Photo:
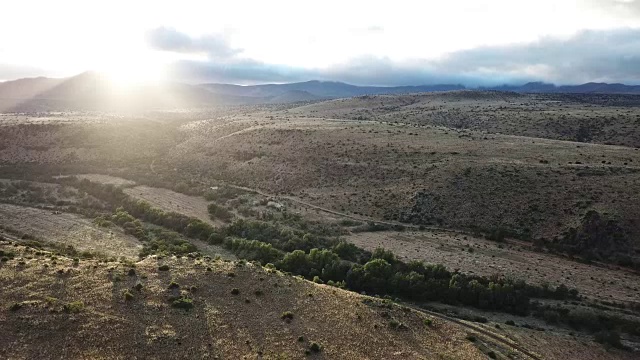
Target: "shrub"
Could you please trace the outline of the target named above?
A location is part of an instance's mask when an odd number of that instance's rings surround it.
[[[625,346],[621,343],[620,334],[616,331],[601,331],[595,334],[594,339],[597,342],[607,346],[618,348],[622,348]]]
[[[167,271],[169,270],[169,266],[165,264],[166,265],[162,265],[158,267],[158,270],[161,271]]]
[[[74,302],[67,303],[63,305],[63,311],[67,313],[78,313],[84,309],[84,303],[80,301],[76,301]]]
[[[179,288],[181,286],[178,283],[172,280],[169,285],[168,288],[171,289]]]
[[[507,325],[514,326],[516,325],[514,321],[512,320],[509,320],[505,321],[506,326]]]
[[[134,295],[128,290],[124,290],[123,293],[124,299],[127,301],[133,300],[134,299]]]
[[[290,321],[293,320],[294,316],[294,314],[293,313],[289,311],[282,312],[281,319]]]
[[[188,310],[194,307],[192,299],[182,296],[176,299],[175,299],[171,302],[171,306],[175,308],[178,308]]]
[[[231,294],[234,295],[238,295],[240,293],[239,289],[235,288],[234,287],[231,291]]]
[[[13,303],[9,308],[10,311],[16,311],[20,310],[23,306],[23,304],[21,303]]]
[[[313,341],[310,345],[309,350],[314,353],[317,353],[321,351],[321,347],[318,343],[314,342]]]
[[[466,339],[472,342],[476,342],[477,340],[476,336],[471,334],[467,336]]]
[[[430,319],[425,319],[424,321],[424,325],[427,326],[431,326],[433,323],[434,322]]]

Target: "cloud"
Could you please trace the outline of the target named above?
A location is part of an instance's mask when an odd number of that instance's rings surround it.
[[[548,37],[532,43],[517,45],[493,47],[484,47],[453,53],[433,64],[438,71],[462,74],[473,77],[485,78],[492,76],[521,77],[561,83],[577,83],[593,81],[640,83],[640,29],[620,29],[603,31],[583,31],[568,39]]]
[[[185,60],[173,64],[170,68],[171,74],[184,81],[195,82],[228,82],[246,84],[272,82],[286,82],[312,80],[342,81],[360,85],[413,85],[447,83],[459,83],[471,86],[484,85],[514,84],[530,81],[543,81],[561,84],[573,84],[594,81],[640,84],[640,29],[617,29],[619,30],[584,31],[568,38],[546,37],[532,43],[481,47],[451,53],[438,59],[420,59],[397,61],[382,57],[362,57],[326,67],[313,69],[266,63],[237,56],[239,52],[223,51],[226,60],[195,61]],[[193,52],[197,49],[220,49],[219,43],[208,44],[205,37],[194,40],[175,31],[167,31],[165,36],[158,37],[166,42],[158,45],[162,50],[181,52]],[[231,49],[225,42],[223,49]]]
[[[223,36],[215,34],[198,37],[191,37],[188,35],[180,32],[173,28],[167,27],[158,27],[147,32],[146,39],[149,45],[154,49],[158,50],[190,54],[197,54],[202,53],[206,54],[211,58],[230,58],[239,54],[244,50],[240,49],[232,48]]]
[[[591,8],[598,11],[626,17],[636,17],[640,16],[640,0],[581,0],[581,2],[587,6],[587,8]]]

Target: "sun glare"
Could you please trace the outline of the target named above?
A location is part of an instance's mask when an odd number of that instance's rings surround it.
[[[104,74],[116,85],[125,87],[129,86],[151,84],[162,82],[164,79],[164,70],[162,66],[149,64],[144,64],[132,62],[128,63],[114,61],[108,64],[101,66],[98,71]]]

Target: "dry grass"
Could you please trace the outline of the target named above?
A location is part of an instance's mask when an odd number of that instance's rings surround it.
[[[119,257],[136,258],[142,246],[138,240],[131,235],[127,235],[118,227],[104,228],[98,227],[89,220],[74,214],[57,212],[7,204],[0,204],[0,224],[12,230],[66,246],[71,245],[78,250]]]
[[[127,358],[134,354],[146,358],[246,358],[262,357],[266,359],[303,358],[311,342],[319,343],[323,350],[313,358],[374,359],[406,358],[411,359],[481,359],[485,357],[465,338],[466,332],[458,326],[437,319],[430,328],[423,324],[424,315],[412,311],[406,312],[397,307],[389,309],[363,304],[361,295],[267,271],[249,264],[241,266],[218,261],[183,259],[147,259],[136,264],[135,276],[126,275],[128,267],[118,263],[103,264],[92,261],[82,261],[75,267],[70,260],[58,259],[55,265],[45,257],[2,243],[0,248],[34,257],[20,266],[17,259],[0,266],[0,305],[1,336],[4,345],[0,349],[0,357],[13,359],[46,357],[83,358]],[[193,308],[188,311],[172,308],[167,299],[182,292],[193,299]],[[84,305],[78,312],[66,313],[62,304],[80,302]],[[393,329],[389,326],[389,317],[407,325],[407,330]],[[289,322],[281,321],[281,313],[291,311],[295,317]],[[158,264],[169,264],[169,271],[157,272]],[[13,303],[23,303],[18,311],[7,310]],[[125,300],[123,292],[129,288],[133,299]],[[167,289],[172,280],[179,284],[179,288]],[[138,282],[143,283],[140,292],[131,288]],[[240,290],[238,295],[231,295],[232,288]]]
[[[202,197],[191,196],[172,191],[167,189],[144,186],[137,186],[125,189],[124,192],[132,197],[141,199],[162,210],[169,212],[175,212],[199,219],[207,223],[214,225],[220,225],[224,223],[212,220],[209,215],[207,207],[209,203]]]
[[[397,232],[357,233],[344,238],[360,247],[372,251],[379,246],[392,251],[405,261],[418,260],[436,264],[445,264],[451,269],[458,269],[462,272],[485,276],[500,274],[517,279],[526,279],[528,283],[539,284],[545,283],[555,286],[562,284],[579,289],[580,293],[594,299],[608,301],[619,301],[637,304],[640,297],[640,288],[638,284],[638,275],[628,271],[581,263],[546,253],[531,251],[525,244],[522,246],[497,243],[466,235],[461,235],[445,232],[408,232]]]

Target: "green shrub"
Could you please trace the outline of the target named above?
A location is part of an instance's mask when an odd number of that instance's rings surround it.
[[[234,287],[231,291],[231,294],[234,295],[238,295],[240,293],[239,289],[235,288]]]
[[[194,307],[192,299],[182,296],[176,299],[175,299],[171,302],[171,306],[175,308],[178,308],[188,310]]]
[[[293,313],[289,311],[282,312],[281,319],[290,321],[293,320],[294,316],[294,314]]]
[[[425,319],[424,321],[424,325],[429,327],[430,326],[434,323],[433,322],[431,319]]]
[[[166,265],[162,265],[158,267],[158,270],[161,271],[168,271],[170,267],[169,266],[165,264]]]
[[[23,304],[21,303],[13,303],[9,308],[10,311],[16,311],[20,310],[23,306]]]
[[[77,313],[81,312],[84,308],[84,303],[80,301],[77,301],[73,302],[67,303],[63,305],[63,311],[67,313]]]
[[[309,350],[314,353],[317,353],[321,351],[321,347],[318,343],[314,342],[313,341],[310,345]]]

